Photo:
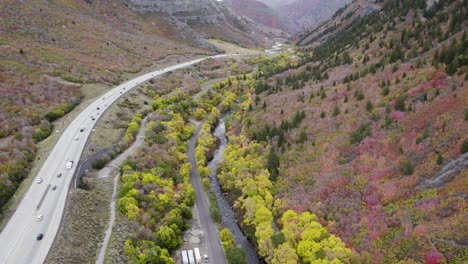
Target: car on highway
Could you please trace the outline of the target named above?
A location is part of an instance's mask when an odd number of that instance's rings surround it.
[[[73,166],[73,161],[68,161],[66,165],[66,169],[71,169]]]
[[[209,263],[209,259],[207,255],[205,255],[203,256],[204,262],[205,263]]]
[[[42,178],[39,178],[37,181],[38,184],[42,183],[43,179],[42,181]]]
[[[37,235],[37,240],[42,240],[43,236],[43,234],[41,233]]]
[[[62,173],[58,173],[57,176],[57,178],[60,178],[62,175]]]
[[[75,141],[78,141],[79,139],[78,135],[76,138],[75,136]]]
[[[36,218],[37,221],[41,221],[43,218],[43,216],[42,215],[38,215]]]
[[[95,121],[95,118],[93,117],[91,117],[92,121]]]
[[[97,110],[100,110],[100,107],[97,107]]]
[[[57,186],[55,185],[50,189],[55,190],[57,189]]]
[[[85,127],[83,126],[80,127],[80,132],[83,132],[85,129]]]

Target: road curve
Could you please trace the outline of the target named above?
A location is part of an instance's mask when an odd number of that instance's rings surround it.
[[[210,263],[219,264],[226,264],[225,256],[221,247],[218,233],[214,222],[210,215],[209,202],[203,187],[199,173],[195,157],[195,149],[197,140],[201,129],[202,123],[198,123],[194,133],[189,142],[187,152],[188,161],[192,164],[192,168],[190,171],[190,181],[196,193],[196,206],[198,210],[198,216],[200,224],[204,232],[205,240],[207,244],[208,252]]]
[[[30,264],[43,263],[46,258],[58,231],[63,213],[70,185],[82,152],[95,124],[105,110],[111,106],[114,102],[130,90],[156,76],[195,64],[207,58],[217,58],[240,55],[238,54],[223,54],[198,59],[168,67],[139,76],[114,88],[89,105],[70,123],[56,143],[13,215],[0,234],[0,264]],[[73,167],[67,170],[66,165],[69,161],[73,161]],[[43,234],[43,239],[39,241],[36,238],[39,233]],[[37,216],[42,216],[42,220],[37,220]],[[41,178],[41,183],[35,183]],[[54,191],[52,186],[57,186]],[[80,131],[83,126],[84,130]]]

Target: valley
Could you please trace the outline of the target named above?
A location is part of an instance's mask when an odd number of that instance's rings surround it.
[[[316,263],[418,263],[435,264],[467,262],[466,227],[468,163],[468,28],[466,0],[428,1],[422,0],[284,1],[262,0],[174,0],[68,0],[6,1],[0,22],[0,154],[0,263],[269,263],[273,264]]]

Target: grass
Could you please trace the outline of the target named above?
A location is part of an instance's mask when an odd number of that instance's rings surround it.
[[[232,43],[227,42],[220,40],[214,39],[210,39],[209,42],[219,49],[223,50],[227,53],[237,53],[237,52],[245,54],[257,54],[262,51],[259,50],[244,48]]]
[[[71,192],[69,198],[67,207],[65,211],[61,228],[59,231],[46,261],[48,263],[88,263],[95,262],[101,241],[104,237],[104,233],[108,223],[110,198],[112,194],[112,185],[113,177],[106,177],[108,178],[96,179],[94,188],[88,191],[78,189]]]

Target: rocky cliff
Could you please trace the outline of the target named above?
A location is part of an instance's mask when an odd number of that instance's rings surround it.
[[[259,36],[257,27],[253,21],[246,20],[236,14],[226,7],[224,3],[213,0],[123,0],[126,5],[131,9],[140,13],[155,13],[167,15],[175,19],[179,23],[187,25],[206,38],[217,38],[222,39],[239,44],[249,46],[260,46],[265,39]]]

